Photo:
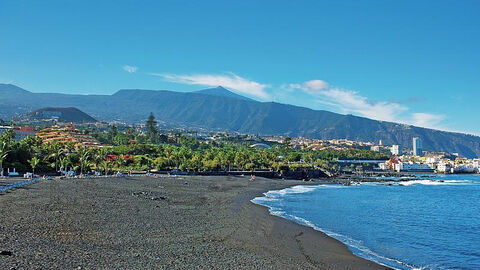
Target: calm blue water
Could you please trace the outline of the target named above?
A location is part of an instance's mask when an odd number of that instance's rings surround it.
[[[286,218],[322,231],[343,242],[357,255],[399,269],[480,269],[480,175],[440,175],[399,184],[395,183],[391,186],[381,183],[368,183],[356,186],[325,185],[313,186],[298,186],[282,190],[266,192],[264,197],[254,198],[253,202],[269,207],[272,214]]]

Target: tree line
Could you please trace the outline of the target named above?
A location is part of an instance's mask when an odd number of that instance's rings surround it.
[[[340,150],[325,150],[319,151],[294,149],[286,144],[278,144],[266,149],[251,148],[247,142],[228,142],[202,141],[190,136],[180,135],[171,141],[166,138],[164,142],[152,143],[148,142],[152,137],[146,137],[147,142],[140,143],[129,140],[115,145],[108,145],[98,148],[89,148],[79,147],[69,143],[65,144],[57,142],[43,143],[39,137],[28,137],[20,141],[14,141],[14,131],[8,131],[0,135],[0,170],[9,167],[14,167],[20,172],[30,172],[53,173],[60,171],[72,170],[80,174],[93,171],[101,172],[107,174],[116,171],[143,170],[154,170],[165,171],[177,169],[183,171],[199,172],[206,171],[224,171],[239,170],[243,171],[266,170],[295,170],[301,168],[323,168],[331,170],[340,170],[337,159],[388,159],[385,154],[362,149]],[[113,138],[120,136],[133,136],[132,140],[140,135],[133,133],[129,135],[127,131],[118,132]],[[146,136],[159,136],[157,132]]]

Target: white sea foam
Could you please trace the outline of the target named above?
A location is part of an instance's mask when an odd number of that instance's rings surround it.
[[[376,186],[383,185],[404,186],[420,185],[433,186],[438,186],[443,185],[447,186],[458,185],[480,185],[480,181],[464,180],[437,180],[424,179],[420,180],[401,181],[381,182],[364,182],[360,183],[360,185],[365,186]]]
[[[412,180],[410,181],[406,181],[400,182],[397,184],[402,186],[421,185],[468,185],[473,184],[473,181],[463,180],[440,180],[442,181],[436,180]]]
[[[265,196],[270,198],[274,198],[287,195],[288,194],[296,194],[310,192],[316,189],[319,186],[314,186],[298,185],[300,186],[295,186],[287,188],[280,190],[274,190],[264,193]]]
[[[385,266],[395,269],[399,269],[392,266],[391,263],[412,269],[425,269],[413,266],[399,260],[386,257],[376,253],[363,245],[362,242],[341,234],[329,231],[319,227],[307,219],[286,213],[283,209],[271,206],[270,206],[265,202],[279,200],[276,196],[283,196],[287,194],[295,194],[310,192],[318,188],[343,188],[343,186],[333,185],[319,185],[315,186],[295,186],[287,189],[271,191],[264,193],[265,197],[258,197],[251,200],[251,202],[260,205],[268,207],[270,215],[278,216],[298,223],[305,226],[310,227],[342,242],[351,248],[357,256],[360,256]]]
[[[285,213],[284,211],[274,210],[270,209],[270,214],[277,216],[282,217],[286,214]]]
[[[311,222],[303,218],[292,215],[285,214],[285,212],[279,211],[275,211],[282,213],[281,217],[292,219],[298,223],[312,228],[340,241],[348,246],[353,249],[357,256],[361,256],[368,259],[380,264],[390,267],[393,265],[386,265],[389,264],[384,261],[395,263],[395,264],[404,266],[413,270],[416,269],[424,269],[424,267],[418,268],[412,265],[406,263],[399,260],[383,256],[375,252],[364,246],[362,242],[358,240],[349,237],[341,234],[332,232],[321,228],[317,226]],[[271,214],[275,215],[272,211]]]
[[[336,233],[320,228],[310,221],[306,219],[293,215],[288,214],[284,211],[279,210],[272,207],[268,207],[270,214],[294,221],[300,224],[305,226],[310,227],[340,241],[348,246],[353,249],[356,254],[380,264],[390,267],[393,265],[388,265],[385,261],[394,263],[412,269],[424,269],[424,267],[420,268],[413,266],[399,260],[386,257],[376,253],[364,246],[361,241],[351,238],[341,234]]]
[[[264,202],[274,201],[278,201],[278,198],[269,197],[263,196],[265,197],[260,197],[254,198],[260,200]]]

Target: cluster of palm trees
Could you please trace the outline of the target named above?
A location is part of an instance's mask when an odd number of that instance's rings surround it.
[[[112,146],[106,146],[99,148],[87,148],[69,143],[50,142],[44,143],[38,138],[28,137],[18,142],[13,140],[12,134],[4,134],[0,135],[0,169],[3,173],[4,164],[14,167],[19,171],[40,171],[44,173],[74,170],[81,175],[92,170],[106,174],[112,171],[141,170],[167,170],[178,169],[184,171],[217,171],[246,170],[251,171],[261,169],[280,171],[281,170],[294,170],[299,168],[319,168],[338,169],[337,159],[379,159],[378,153],[365,150],[350,150],[346,151],[330,150],[319,151],[307,150],[297,150],[285,145],[276,145],[266,149],[251,148],[247,142],[224,142],[220,143],[200,141],[191,137],[182,137],[172,143],[152,144],[132,144]]]
[[[106,172],[115,165],[105,158],[109,153],[103,148],[86,148],[79,145],[76,146],[70,143],[64,144],[65,143],[53,142],[43,143],[40,138],[28,137],[20,141],[13,140],[14,136],[9,130],[0,136],[0,175],[3,176],[5,164],[9,166],[16,167],[18,171],[31,171],[35,174],[36,169],[40,169],[43,173],[52,172],[67,171],[69,168],[82,174],[86,171],[93,169],[99,171]]]
[[[105,166],[102,170],[106,172],[111,165],[105,159],[107,154],[100,148],[86,148],[81,146],[73,147],[73,148],[69,145],[54,142],[45,144],[47,151],[45,154],[40,151],[34,151],[32,157],[28,161],[34,174],[35,174],[35,170],[41,163],[55,169],[55,172],[63,171],[64,172],[70,169],[75,171],[79,171],[82,176],[86,170],[90,170],[92,167],[96,170],[101,170],[101,164]]]

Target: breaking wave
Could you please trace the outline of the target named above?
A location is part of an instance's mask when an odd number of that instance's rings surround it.
[[[398,182],[398,185],[402,186],[421,185],[464,185],[479,184],[479,183],[475,181],[463,180],[412,180],[410,181],[404,181]]]

